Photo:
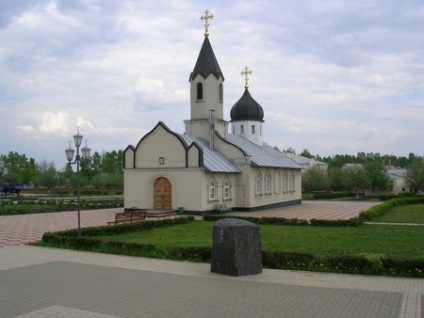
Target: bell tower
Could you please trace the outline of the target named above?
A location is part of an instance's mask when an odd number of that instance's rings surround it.
[[[227,135],[228,122],[223,119],[223,87],[224,77],[214,53],[209,38],[209,33],[208,29],[210,20],[215,16],[207,10],[200,18],[204,23],[205,30],[204,35],[204,41],[194,68],[189,77],[190,87],[190,119],[185,121],[185,133],[192,136],[199,137],[207,141],[210,139],[210,114],[212,110],[214,114],[214,129],[220,133],[225,139]]]

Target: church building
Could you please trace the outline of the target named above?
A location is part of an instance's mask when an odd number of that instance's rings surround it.
[[[233,106],[230,113],[231,133],[229,133],[229,122],[224,119],[224,77],[209,40],[208,23],[214,16],[207,10],[201,18],[205,24],[204,40],[195,66],[189,77],[190,89],[190,119],[185,120],[185,133],[174,132],[161,121],[134,146],[130,145],[124,150],[124,203],[126,208],[137,207],[144,209],[171,210],[182,208],[188,213],[205,214],[215,211],[215,204],[223,204],[235,211],[251,211],[301,203],[301,167],[282,153],[263,141],[264,128],[264,111],[260,104],[253,99],[249,91],[248,81],[251,72],[246,66],[242,71],[245,81],[245,90],[241,97]]]

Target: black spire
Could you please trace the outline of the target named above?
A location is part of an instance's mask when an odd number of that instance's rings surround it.
[[[193,80],[199,74],[205,79],[212,73],[217,79],[222,76],[223,80],[224,78],[219,65],[214,53],[208,37],[205,37],[204,41],[194,68],[190,75],[189,81]]]

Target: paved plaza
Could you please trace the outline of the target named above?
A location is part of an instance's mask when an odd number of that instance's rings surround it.
[[[44,214],[0,217],[1,244],[0,253],[0,317],[38,318],[65,317],[228,317],[403,317],[424,318],[424,279],[397,278],[290,271],[264,269],[261,275],[233,277],[210,273],[210,264],[204,264],[102,254],[20,245],[40,238],[43,232],[76,227],[76,211]],[[376,203],[370,202],[319,201],[304,203],[300,206],[283,208],[254,213],[261,216],[268,215],[306,219],[313,218],[349,218]],[[81,219],[83,226],[104,225],[112,219],[116,210],[83,211]],[[15,227],[15,234],[2,235],[4,230],[12,231]],[[26,236],[19,242],[18,236]],[[332,208],[334,215],[328,214]]]

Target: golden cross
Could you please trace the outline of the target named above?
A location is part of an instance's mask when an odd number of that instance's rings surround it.
[[[210,13],[208,9],[207,9],[204,14],[200,18],[200,20],[204,21],[205,30],[204,35],[207,37],[209,34],[208,30],[209,24],[209,20],[212,20],[214,17],[215,16],[211,13]]]
[[[248,89],[249,87],[248,82],[250,78],[249,76],[250,74],[251,76],[252,72],[246,65],[240,74],[244,76],[245,86],[245,88]]]

